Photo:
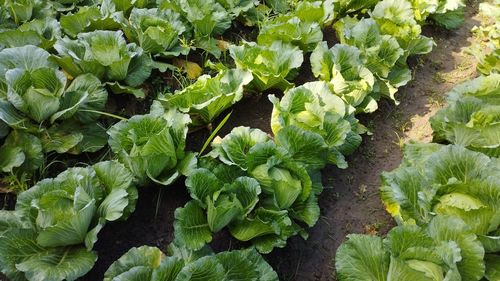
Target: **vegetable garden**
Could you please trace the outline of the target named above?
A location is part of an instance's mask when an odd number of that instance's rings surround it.
[[[0,0],[0,227],[0,280],[56,281],[61,280],[215,280],[500,280],[500,73],[500,2],[494,0],[478,3],[459,0],[323,0],[319,1],[253,0],[20,0]],[[431,137],[423,141],[398,138],[403,158],[397,145],[385,146],[385,153],[394,156],[393,165],[373,170],[379,180],[369,179],[374,186],[354,185],[363,179],[363,172],[350,173],[359,161],[378,161],[367,152],[371,139],[394,131],[376,129],[373,119],[416,101],[404,93],[427,64],[440,67],[435,60],[424,60],[434,47],[448,53],[431,34],[452,34],[473,27],[474,45],[466,49],[474,71],[464,79],[450,81],[452,88],[430,116]],[[357,225],[337,233],[333,244],[326,241],[333,224],[346,224],[336,206],[363,206],[356,212],[370,221],[370,208],[376,208],[385,225]],[[446,83],[435,76],[432,82],[421,79],[420,83]],[[478,12],[481,22],[470,20]]]

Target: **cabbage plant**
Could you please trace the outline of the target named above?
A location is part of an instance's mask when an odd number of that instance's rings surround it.
[[[375,98],[371,96],[375,82],[375,78],[373,74],[364,64],[361,51],[356,47],[343,44],[337,44],[329,49],[325,41],[317,45],[310,58],[313,75],[319,79],[331,83],[335,93],[339,95],[350,105],[360,112],[373,112],[377,107]]]
[[[96,121],[101,116],[95,112],[103,110],[108,96],[107,92],[96,77],[90,74],[80,75],[68,83],[65,74],[58,70],[56,65],[48,60],[50,54],[41,48],[29,45],[24,47],[8,48],[0,51],[0,84],[2,79],[6,89],[4,98],[0,94],[0,120],[11,129],[9,136],[0,148],[1,161],[0,168],[4,173],[14,173],[20,178],[30,175],[43,164],[44,153],[52,152],[78,154],[85,152],[94,152],[102,148],[106,142],[106,134]]]
[[[195,160],[194,154],[185,151],[185,142],[188,129],[187,125],[191,122],[189,115],[181,113],[174,109],[164,112],[160,105],[155,104],[151,113],[146,115],[136,115],[127,120],[123,120],[117,123],[108,130],[110,148],[117,156],[120,162],[132,171],[141,186],[152,180],[163,185],[168,185],[178,178],[182,174],[186,174],[189,170]]]
[[[263,23],[259,33],[257,41],[261,45],[271,44],[275,41],[280,41],[297,45],[304,51],[311,51],[315,48],[316,44],[323,40],[323,35],[319,24],[315,22],[306,22],[297,17],[283,15]]]
[[[54,47],[57,51],[59,55],[53,55],[54,60],[58,63],[63,70],[74,77],[87,73],[91,73],[101,80],[106,82],[110,82],[113,90],[119,93],[128,87],[139,87],[150,75],[153,67],[150,56],[134,43],[127,43],[124,37],[122,31],[106,31],[100,30],[86,33],[79,33],[77,39],[73,40],[65,37],[57,41]],[[127,90],[138,97],[144,97],[144,92],[131,88]]]
[[[63,32],[72,38],[76,38],[79,34],[99,30],[118,30],[126,20],[123,11],[117,11],[116,6],[111,4],[110,1],[104,1],[103,5],[81,6],[77,12],[70,12],[61,15],[59,21]]]
[[[180,41],[180,36],[187,30],[184,24],[181,20],[179,14],[171,10],[145,9],[137,9],[135,8],[131,11],[128,23],[123,26],[126,37],[131,41],[136,43],[142,48],[144,52],[154,54],[160,54],[164,56],[178,56],[181,54],[185,55],[189,52],[189,48],[181,46]]]
[[[244,91],[244,86],[248,85],[253,79],[251,72],[238,69],[228,69],[220,72],[217,76],[213,77],[206,75],[200,76],[196,82],[181,90],[179,90],[174,93],[168,93],[159,97],[159,101],[167,108],[176,108],[182,112],[190,114],[192,121],[192,126],[197,126],[209,124],[225,110],[242,99]]]
[[[272,88],[283,90],[294,86],[289,81],[293,80],[298,73],[298,68],[303,64],[303,56],[302,52],[298,47],[279,41],[275,41],[268,45],[259,45],[253,42],[243,42],[240,46],[233,45],[229,47],[230,53],[236,64],[237,68],[249,71],[253,74],[254,79],[251,85],[258,91],[263,91]]]
[[[266,261],[253,249],[226,251],[215,254],[207,247],[199,251],[192,251],[177,245],[171,244],[168,249],[170,254],[166,255],[156,247],[143,246],[131,249],[110,266],[104,275],[104,281],[120,280],[124,279],[132,281],[146,280],[157,281],[192,280],[199,277],[205,280],[214,280],[229,281],[244,280],[267,281],[277,281],[278,277],[276,273]]]
[[[439,110],[430,120],[433,130],[434,140],[438,142],[445,141],[467,147],[470,149],[484,153],[492,157],[500,157],[500,74],[492,74],[492,75],[480,77],[457,86],[448,94],[448,107]]]
[[[82,168],[71,168],[63,172],[56,177],[42,180],[26,191],[18,195],[15,211],[0,211],[0,270],[11,280],[45,280],[49,281],[74,280],[88,272],[93,266],[98,257],[92,249],[97,240],[97,235],[107,221],[113,221],[126,218],[134,211],[138,193],[133,183],[134,179],[131,173],[121,164],[111,161],[106,161]]]
[[[427,224],[437,215],[445,215],[456,216],[465,222],[476,235],[485,243],[485,247],[488,252],[500,250],[498,244],[500,224],[497,218],[500,211],[500,163],[497,158],[491,158],[481,153],[468,150],[458,145],[420,144],[411,144],[406,147],[402,166],[393,171],[382,173],[382,179],[381,196],[388,212],[400,222],[416,223],[420,225]]]
[[[382,35],[378,24],[371,18],[367,18],[359,20],[350,17],[346,17],[335,23],[335,28],[340,39],[341,43],[357,47],[361,52],[361,57],[364,64],[375,76],[375,82],[370,97],[377,101],[381,97],[389,98],[396,102],[395,95],[399,87],[406,85],[412,78],[411,73],[406,61],[407,58],[404,51],[400,46],[396,38],[390,35]]]
[[[465,19],[465,0],[437,0],[429,1],[411,0],[411,2],[416,18],[419,22],[423,22],[427,19],[431,19],[435,23],[448,29],[453,29],[457,28],[464,23]]]
[[[322,158],[327,148],[319,136],[315,139],[295,127],[284,129],[278,134],[276,144],[262,131],[245,127],[238,127],[222,139],[215,140],[210,154],[200,159],[198,167],[189,174],[186,180],[186,185],[193,200],[189,202],[182,208],[176,209],[174,226],[176,241],[191,249],[199,249],[212,240],[212,234],[227,227],[232,236],[241,241],[251,241],[260,253],[269,253],[274,247],[284,247],[288,238],[303,232],[299,223],[304,223],[310,227],[314,225],[319,217],[319,208],[316,195],[322,190],[321,183],[312,180],[307,168],[313,169],[324,165],[326,159]],[[303,158],[307,163],[299,164]]]
[[[271,127],[274,134],[277,135],[281,129],[291,126],[296,126],[310,132],[320,135],[328,146],[329,150],[327,158],[329,162],[343,168],[348,166],[343,156],[353,152],[360,144],[362,140],[360,134],[364,133],[365,129],[354,116],[354,108],[349,105],[331,90],[332,85],[326,82],[319,81],[317,82],[310,82],[298,87],[288,90],[280,101],[276,96],[269,96],[274,105],[271,121]]]
[[[61,28],[59,22],[53,18],[49,17],[44,19],[35,19],[21,25],[16,29],[7,29],[0,31],[0,49],[5,48],[21,47],[27,45],[35,45],[47,50],[50,49],[61,35]]]
[[[216,56],[220,56],[221,51],[217,45],[217,41],[214,37],[221,35],[231,26],[231,22],[233,18],[229,12],[216,0],[176,0],[172,1],[168,0],[162,0],[159,5],[160,9],[170,9],[182,15],[182,16],[189,24],[192,33],[195,47],[200,48]]]
[[[406,0],[383,0],[378,3],[373,10],[371,16],[377,23],[380,27],[382,34],[392,35],[397,39],[400,46],[405,52],[405,56],[428,54],[432,50],[434,43],[433,39],[421,35],[421,27],[417,22],[413,8],[411,3]]]
[[[348,235],[348,240],[338,248],[336,256],[336,266],[337,278],[342,281],[347,280],[385,280],[389,281],[404,280],[434,281],[455,280],[480,280],[485,272],[485,265],[483,261],[485,253],[481,243],[471,229],[461,220],[455,217],[439,215],[431,219],[427,226],[423,227],[409,224],[395,227],[390,231],[385,239],[375,236],[355,234]]]
[[[474,55],[478,61],[477,70],[484,75],[488,75],[494,73],[500,73],[500,3],[497,1],[481,2],[479,8],[480,15],[488,19],[488,21],[483,21],[480,27],[476,26],[472,30],[472,31],[480,42],[479,44],[475,44],[469,49],[467,51]]]

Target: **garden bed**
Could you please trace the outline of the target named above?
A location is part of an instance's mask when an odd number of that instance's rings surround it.
[[[320,197],[321,217],[316,226],[309,230],[309,240],[298,237],[290,238],[285,249],[276,249],[265,258],[278,273],[281,280],[333,280],[335,251],[349,233],[385,233],[392,225],[391,219],[385,211],[378,194],[380,172],[391,170],[398,166],[401,160],[401,145],[410,138],[428,141],[432,138],[428,119],[437,109],[444,106],[444,93],[460,82],[475,76],[475,61],[473,57],[462,52],[474,40],[470,32],[472,27],[479,24],[475,6],[467,8],[466,22],[459,30],[449,31],[431,27],[424,28],[424,35],[433,37],[437,44],[432,53],[413,61],[414,81],[400,90],[397,97],[402,102],[397,108],[389,101],[381,101],[379,110],[375,113],[361,117],[361,121],[372,131],[374,135],[365,135],[361,146],[356,153],[348,158],[349,168],[344,170],[329,166],[323,170],[323,182],[326,188]],[[100,280],[109,265],[132,247],[144,245],[156,246],[163,250],[172,240],[175,208],[182,207],[190,198],[181,179],[174,185],[164,188],[152,185],[141,189],[136,211],[127,221],[109,223],[101,232],[95,248],[99,254],[99,258],[93,270],[80,280]],[[233,114],[218,135],[224,136],[235,126],[250,126],[270,133],[270,120],[272,105],[265,96],[247,98],[232,108]],[[234,240],[226,231],[216,234],[211,246],[217,251],[237,248],[245,244]],[[208,135],[208,131],[202,130],[189,135],[187,142],[189,148],[198,151]],[[302,73],[297,79],[297,85],[315,80],[310,73]],[[334,34],[325,32],[330,45],[336,41]]]

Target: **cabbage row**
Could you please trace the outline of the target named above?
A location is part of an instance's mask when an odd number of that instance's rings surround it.
[[[448,106],[438,111],[430,120],[433,131],[434,143],[425,144],[413,143],[406,145],[402,164],[397,169],[382,174],[381,198],[387,210],[399,224],[389,232],[386,238],[365,235],[351,234],[348,239],[337,251],[336,266],[339,280],[498,280],[500,264],[500,223],[498,219],[500,212],[500,164],[499,157],[500,139],[498,123],[500,112],[500,75],[492,71],[490,75],[482,76],[457,86],[448,94]],[[477,69],[482,72],[484,65],[480,63]]]
[[[100,162],[84,168],[70,168],[52,179],[42,180],[26,191],[19,193],[15,210],[0,212],[0,270],[12,280],[74,280],[90,270],[97,258],[92,248],[105,222],[126,218],[133,212],[138,195],[136,188],[153,184],[168,186],[183,175],[192,200],[175,212],[175,239],[168,258],[158,249],[147,247],[133,249],[109,268],[104,280],[140,279],[163,280],[194,280],[206,274],[217,280],[277,280],[276,275],[258,253],[269,253],[276,247],[284,247],[288,238],[298,234],[307,239],[305,228],[314,226],[320,215],[317,199],[322,190],[320,170],[328,163],[347,168],[344,156],[355,151],[367,129],[357,121],[355,114],[374,112],[381,97],[395,98],[396,89],[412,79],[407,64],[408,56],[429,53],[434,41],[421,35],[421,25],[428,16],[439,23],[438,18],[460,17],[461,1],[431,1],[424,7],[420,1],[271,1],[229,1],[225,0],[91,1],[3,0],[0,13],[0,136],[5,137],[0,148],[0,170],[25,182],[45,165],[44,158],[49,152],[78,154],[98,151],[108,143],[115,160]],[[234,68],[221,62],[206,64],[218,74],[200,76],[195,82],[172,93],[167,91],[155,98],[148,113],[126,119],[105,111],[108,98],[125,93],[142,99],[146,94],[141,87],[154,71],[173,70],[176,57],[185,56],[199,48],[215,58],[227,51],[234,62]],[[212,143],[212,150],[204,156],[185,150],[189,129],[209,125],[226,110],[244,97],[244,92],[262,92],[270,89],[285,91],[282,99],[268,95],[274,106],[271,123],[273,137],[257,129],[239,127],[223,138],[217,137]],[[212,254],[206,246],[214,234],[226,228],[238,240],[252,243],[255,249]],[[259,29],[256,41],[233,45],[219,38],[236,20]],[[318,80],[297,87],[293,84],[308,52],[313,73]],[[333,26],[341,42],[329,49],[323,39],[322,29]],[[102,115],[123,119],[108,129]],[[191,68],[190,62],[184,62],[183,68]]]

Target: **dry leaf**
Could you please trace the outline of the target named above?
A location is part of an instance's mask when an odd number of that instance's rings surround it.
[[[182,69],[186,72],[187,76],[187,78],[191,79],[195,79],[202,75],[203,71],[203,69],[196,63],[181,59],[177,58],[173,60],[173,64],[178,67]]]

